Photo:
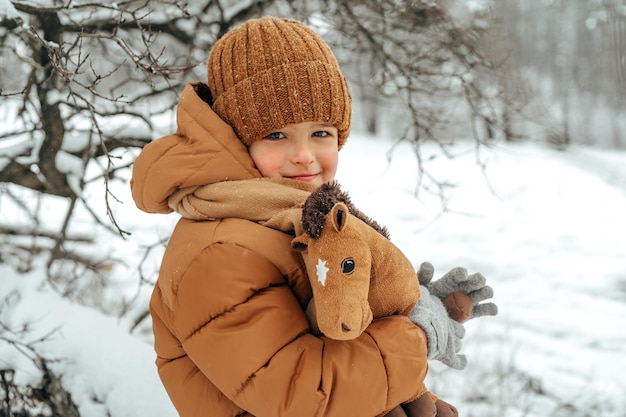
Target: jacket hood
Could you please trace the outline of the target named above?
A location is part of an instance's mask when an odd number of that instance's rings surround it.
[[[190,83],[184,88],[177,110],[177,133],[153,141],[145,146],[134,163],[130,185],[134,201],[141,210],[152,213],[169,213],[173,211],[167,204],[168,197],[178,190],[186,187],[201,186],[224,181],[252,179],[261,177],[248,153],[246,146],[240,141],[231,127],[218,116],[210,107],[211,97],[208,87],[202,83]]]

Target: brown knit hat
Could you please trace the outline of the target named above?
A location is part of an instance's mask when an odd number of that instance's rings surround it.
[[[319,121],[333,124],[339,131],[339,148],[344,144],[350,131],[351,119],[351,99],[346,82],[335,57],[327,44],[311,29],[297,21],[267,16],[259,19],[249,20],[241,26],[228,32],[215,43],[208,60],[208,82],[214,101],[212,108],[223,120],[232,126],[242,142],[247,145],[287,125],[309,121]]]

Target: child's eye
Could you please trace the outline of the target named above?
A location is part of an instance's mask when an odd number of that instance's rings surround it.
[[[285,137],[283,133],[281,132],[273,132],[264,137],[266,138],[264,139],[275,140],[281,139]]]
[[[324,137],[330,135],[330,133],[326,131],[317,131],[313,133],[313,136],[318,137]]]

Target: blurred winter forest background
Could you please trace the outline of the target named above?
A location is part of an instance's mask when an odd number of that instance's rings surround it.
[[[331,44],[350,83],[355,106],[354,130],[409,143],[416,159],[421,189],[445,196],[446,184],[423,168],[422,146],[435,143],[444,157],[452,144],[462,140],[485,148],[501,142],[536,141],[561,149],[580,144],[606,149],[626,149],[626,3],[622,0],[362,0],[345,2],[333,0],[203,0],[188,2],[169,0],[132,0],[107,3],[84,0],[0,0],[0,263],[25,276],[39,267],[45,274],[43,285],[69,302],[88,306],[128,323],[127,333],[149,338],[149,320],[145,296],[157,278],[154,265],[146,266],[146,260],[163,249],[164,241],[146,242],[134,265],[123,265],[137,289],[134,296],[114,296],[119,283],[111,281],[109,273],[117,261],[98,253],[102,238],[124,246],[130,237],[113,207],[120,202],[113,183],[127,187],[133,157],[151,140],[175,130],[173,111],[185,82],[206,79],[205,63],[211,46],[222,34],[245,20],[267,14],[301,19],[314,27]],[[19,289],[2,289],[0,303],[0,357],[13,357],[16,350],[35,364],[40,380],[21,383],[10,363],[0,361],[0,416],[80,415],[49,358],[38,348],[47,338],[31,339],[25,336],[32,323],[17,329],[5,320],[19,301]],[[75,227],[76,219],[89,225],[89,232]]]

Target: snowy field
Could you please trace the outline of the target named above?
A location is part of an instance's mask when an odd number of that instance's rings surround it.
[[[533,144],[499,145],[492,148],[453,147],[454,160],[440,157],[435,147],[422,148],[427,172],[446,185],[443,200],[430,182],[423,183],[434,193],[421,188],[416,199],[417,163],[410,147],[403,145],[393,149],[393,165],[386,164],[391,143],[354,135],[341,153],[338,179],[360,209],[390,229],[392,239],[416,265],[427,259],[435,265],[437,277],[456,265],[482,272],[495,289],[500,315],[468,322],[464,350],[470,362],[464,371],[449,370],[434,362],[427,382],[435,393],[458,406],[461,417],[546,417],[565,416],[626,417],[626,153],[576,147],[561,152]],[[46,343],[36,344],[38,354],[58,359],[52,366],[61,373],[83,417],[176,417],[156,374],[148,324],[131,334],[128,328],[147,302],[148,290],[140,291],[130,313],[119,319],[62,300],[46,283],[42,269],[18,276],[7,264],[0,264],[0,321],[14,329],[31,322],[24,338],[33,341],[55,330]],[[122,293],[132,294],[137,288],[137,267],[146,246],[166,240],[177,215],[146,215],[133,206],[127,184],[121,184],[115,195],[124,202],[115,205],[116,218],[122,228],[134,232],[125,242],[102,235],[97,252],[116,260],[110,274]],[[0,368],[16,367],[18,381],[37,383],[40,373],[25,356],[5,341],[0,341]],[[154,275],[162,245],[157,245],[141,268],[146,275]],[[86,221],[73,227],[88,234],[94,228]],[[12,215],[4,205],[1,214],[3,222]],[[56,220],[54,207],[50,208],[51,226]],[[92,199],[102,198],[101,192],[93,192]],[[476,162],[486,165],[483,171]]]

